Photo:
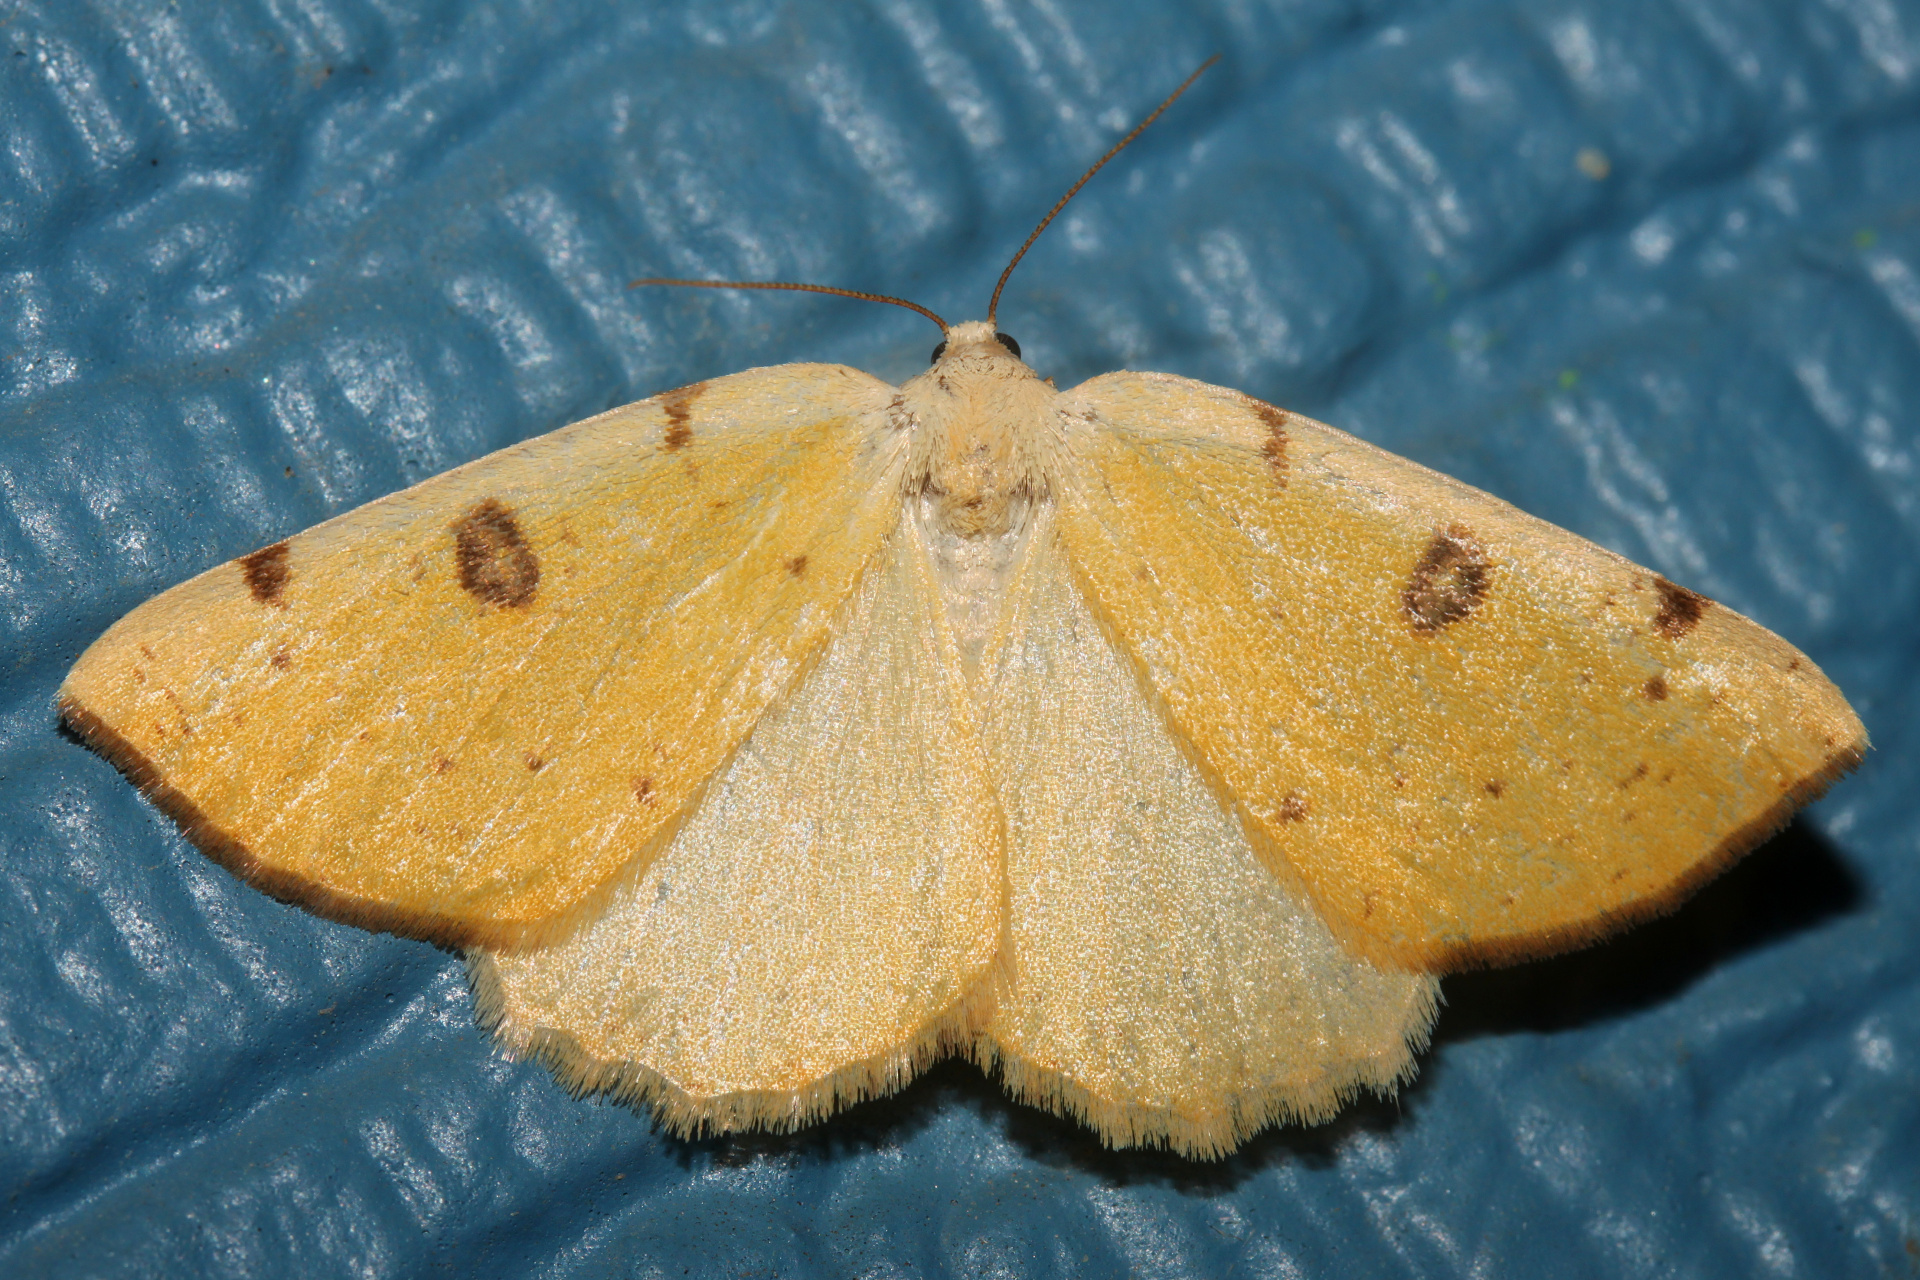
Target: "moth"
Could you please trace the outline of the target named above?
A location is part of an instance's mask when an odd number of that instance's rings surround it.
[[[1115,372],[1063,391],[1037,376],[994,320],[1004,273],[984,321],[941,325],[931,367],[898,387],[837,364],[759,368],[676,389],[498,452],[204,573],[133,610],[85,652],[58,692],[59,715],[215,859],[254,886],[330,918],[464,949],[480,1019],[510,1051],[543,1058],[567,1087],[647,1105],[676,1133],[794,1128],[901,1085],[942,1054],[970,1055],[1023,1100],[1081,1119],[1107,1141],[1217,1158],[1269,1123],[1324,1119],[1360,1090],[1390,1092],[1411,1076],[1436,1014],[1438,974],[1576,947],[1674,905],[1861,760],[1866,735],[1839,691],[1794,647],[1728,608],[1472,488],[1249,395],[1164,374]]]

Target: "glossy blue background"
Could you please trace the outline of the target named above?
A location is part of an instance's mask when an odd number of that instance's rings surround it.
[[[1228,0],[1174,4],[985,0],[608,5],[568,0],[5,0],[0,7],[0,1272],[12,1275],[1215,1275],[1895,1276],[1920,1272],[1917,660],[1920,656],[1920,4],[1912,0]],[[1879,749],[1833,796],[1673,918],[1548,964],[1449,980],[1438,1044],[1400,1103],[1361,1105],[1321,1129],[1271,1132],[1221,1166],[1104,1151],[1074,1126],[1014,1105],[963,1065],[792,1138],[677,1143],[626,1109],[565,1098],[540,1068],[501,1061],[474,1027],[457,961],[430,947],[322,922],[246,889],[202,859],[102,761],[56,731],[48,703],[67,665],[120,613],[191,574],[460,461],[655,390],[761,363],[838,359],[896,379],[920,368],[937,334],[901,310],[813,297],[626,290],[642,274],[799,278],[907,294],[958,319],[976,316],[1007,254],[1084,165],[1212,51],[1226,60],[1066,214],[1014,279],[1000,320],[1061,384],[1124,365],[1226,383],[1328,420],[1491,490],[1753,616],[1810,652],[1854,699]]]

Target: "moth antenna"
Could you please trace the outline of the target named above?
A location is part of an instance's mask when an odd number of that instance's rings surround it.
[[[986,316],[989,327],[995,323],[998,301],[1012,272],[1041,234],[1067,204],[1101,168],[1130,144],[1188,89],[1206,71],[1221,59],[1216,53],[1204,62],[1147,116],[1087,170],[1060,199],[1040,222],[1010,261],[997,281]],[[718,281],[671,278],[644,278],[629,282],[628,287],[654,286],[805,291],[891,304],[912,310],[933,321],[945,333],[949,327],[944,319],[924,306],[897,297],[810,283],[763,281]]]
[[[1206,71],[1219,61],[1221,55],[1215,54],[1203,63],[1150,114],[1087,170],[1060,199],[1040,222],[1015,254],[999,278],[990,301],[986,322],[991,328],[995,325],[998,301],[1006,283],[1015,268],[1041,234],[1067,204],[1101,168],[1132,142],[1170,106]]]
[[[897,305],[919,313],[936,323],[945,334],[949,326],[940,316],[921,305],[896,297],[823,285],[804,283],[760,281],[720,281],[666,278],[645,278],[629,282],[628,288],[655,285],[728,289],[749,289],[806,291]]]

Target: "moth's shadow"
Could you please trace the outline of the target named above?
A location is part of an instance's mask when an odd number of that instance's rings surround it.
[[[1797,820],[1670,915],[1643,925],[1602,944],[1554,958],[1503,969],[1457,974],[1444,979],[1445,1006],[1434,1036],[1436,1044],[1519,1031],[1552,1032],[1631,1013],[1668,1000],[1729,958],[1773,943],[1859,907],[1863,894],[1858,880],[1821,835]]]
[[[1545,961],[1448,977],[1434,1045],[1511,1032],[1561,1030],[1631,1013],[1668,999],[1731,957],[1769,944],[1858,907],[1863,896],[1859,883],[1823,838],[1797,820],[1674,913],[1600,945]],[[1150,1182],[1201,1193],[1229,1189],[1267,1167],[1292,1162],[1323,1167],[1356,1134],[1385,1131],[1399,1123],[1403,1101],[1419,1096],[1428,1070],[1394,1101],[1364,1096],[1323,1125],[1269,1127],[1224,1161],[1200,1162],[1163,1151],[1107,1149],[1082,1125],[1013,1101],[979,1069],[964,1060],[940,1062],[897,1095],[866,1103],[794,1134],[746,1134],[699,1141],[667,1140],[683,1165],[742,1165],[765,1161],[797,1165],[901,1145],[956,1107],[972,1110],[1037,1163],[1089,1175],[1111,1185]]]

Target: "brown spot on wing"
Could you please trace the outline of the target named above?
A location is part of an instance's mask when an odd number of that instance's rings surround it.
[[[1491,779],[1484,784],[1485,791],[1491,796],[1497,799],[1503,795],[1506,785],[1503,779]]]
[[[1265,458],[1278,485],[1284,488],[1287,484],[1289,468],[1288,447],[1290,438],[1286,430],[1287,414],[1271,404],[1247,396],[1247,404],[1267,428],[1267,436],[1260,448],[1261,455]]]
[[[1654,585],[1660,597],[1660,605],[1653,622],[1655,632],[1669,639],[1679,639],[1693,629],[1712,602],[1707,598],[1660,577],[1655,577]]]
[[[290,664],[290,656],[284,648],[276,651],[269,657],[270,664],[277,669],[286,669]]]
[[[1482,604],[1490,588],[1491,567],[1481,547],[1466,526],[1457,524],[1436,533],[1412,572],[1402,594],[1402,606],[1415,633],[1430,634],[1467,618]]]
[[[1298,791],[1289,791],[1283,797],[1280,803],[1277,816],[1282,820],[1296,822],[1306,820],[1311,810],[1310,800]]]
[[[803,554],[788,560],[786,566],[790,575],[796,578],[804,576],[808,563],[808,557]]]
[[[1662,676],[1654,676],[1645,682],[1642,691],[1644,697],[1651,701],[1665,701],[1669,695],[1669,687]]]
[[[283,591],[291,575],[289,563],[289,543],[283,540],[241,558],[239,564],[246,584],[253,599],[262,604],[284,607]]]
[[[656,803],[651,777],[637,777],[631,780],[632,791],[637,801],[650,806]]]
[[[662,394],[660,401],[667,420],[663,436],[663,447],[669,451],[676,451],[691,443],[694,437],[690,422],[691,406],[708,385],[703,380]]]
[[[540,578],[539,562],[523,536],[512,509],[490,497],[479,503],[454,527],[459,584],[483,603],[504,607],[521,607],[533,600]]]
[[[538,772],[544,768],[547,761],[536,753],[529,752],[524,755],[524,763],[529,772]]]

